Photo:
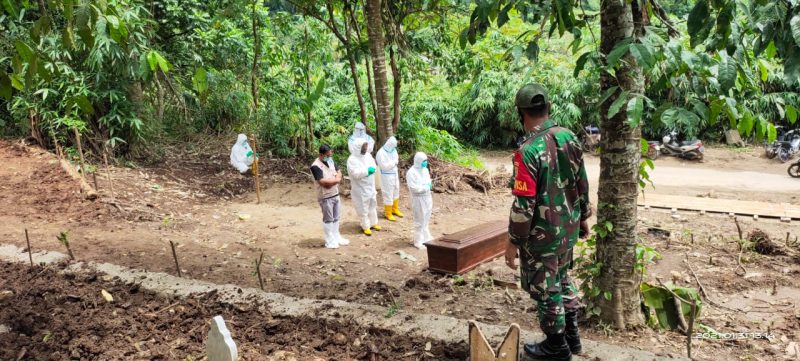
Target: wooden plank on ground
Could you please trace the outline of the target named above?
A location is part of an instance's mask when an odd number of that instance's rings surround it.
[[[647,193],[643,198],[640,194],[638,204],[642,206],[654,208],[685,210],[727,214],[732,213],[736,215],[751,216],[758,216],[764,218],[770,218],[800,220],[800,206],[787,203],[773,203],[724,199],[681,196],[656,194]]]

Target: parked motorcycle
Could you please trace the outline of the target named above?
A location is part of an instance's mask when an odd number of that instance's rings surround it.
[[[800,178],[800,160],[799,160],[788,167],[788,174],[792,177],[796,178]]]
[[[661,152],[661,144],[657,141],[647,141],[648,145],[647,158],[651,160],[656,160]]]
[[[705,149],[702,141],[696,139],[687,141],[678,141],[678,135],[676,131],[673,131],[663,137],[663,141],[660,148],[662,154],[675,156],[689,160],[702,160]]]
[[[588,153],[592,153],[597,154],[598,152],[600,141],[600,128],[592,126],[587,126],[583,128],[584,132],[584,151]]]
[[[778,127],[778,138],[771,144],[767,144],[765,151],[767,158],[771,159],[777,157],[783,162],[787,162],[796,154],[800,151],[800,130],[796,130],[784,131]]]

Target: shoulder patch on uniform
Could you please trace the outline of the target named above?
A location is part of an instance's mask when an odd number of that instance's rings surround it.
[[[536,196],[536,181],[530,173],[525,165],[524,165],[521,151],[517,150],[514,154],[514,162],[513,162],[515,173],[514,185],[512,193],[515,196],[532,197]]]

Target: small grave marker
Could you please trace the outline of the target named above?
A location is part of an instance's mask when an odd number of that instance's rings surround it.
[[[236,345],[229,331],[226,326],[222,316],[215,316],[212,320],[211,329],[210,329],[206,346],[208,357],[208,361],[236,361],[238,358],[238,354]]]
[[[506,334],[496,353],[486,338],[478,327],[476,321],[469,321],[469,337],[470,361],[519,361],[519,348],[520,330],[518,324],[512,324]]]

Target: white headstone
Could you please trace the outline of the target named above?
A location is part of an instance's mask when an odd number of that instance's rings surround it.
[[[208,361],[236,361],[238,358],[238,354],[236,345],[229,331],[226,326],[222,316],[215,316],[212,320],[212,324],[210,329],[206,346],[208,357]]]

